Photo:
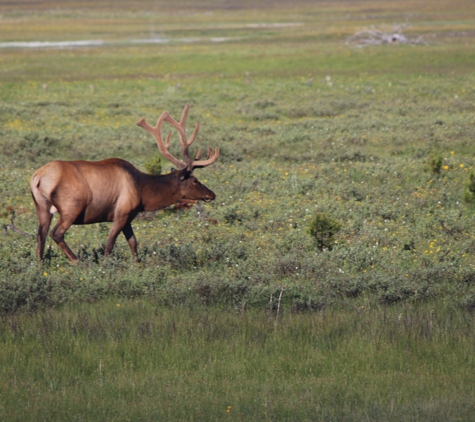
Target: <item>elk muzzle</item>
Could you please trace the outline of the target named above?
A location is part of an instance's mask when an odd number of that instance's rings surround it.
[[[210,202],[216,198],[216,197],[215,193],[208,189],[209,192],[204,195],[202,199],[205,202]]]

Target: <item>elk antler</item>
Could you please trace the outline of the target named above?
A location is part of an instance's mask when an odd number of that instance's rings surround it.
[[[179,160],[175,157],[168,151],[170,144],[171,131],[167,136],[166,144],[163,140],[162,135],[162,129],[163,123],[168,116],[168,112],[164,111],[157,121],[157,126],[153,127],[145,121],[145,118],[140,119],[140,120],[137,124],[149,132],[155,139],[160,152],[166,159],[181,169],[186,167],[186,163]]]
[[[195,160],[192,160],[188,153],[188,147],[194,142],[200,127],[199,122],[188,141],[186,138],[185,126],[189,108],[188,103],[184,108],[180,122],[178,122],[170,116],[168,112],[164,111],[158,120],[157,124],[154,128],[146,122],[143,117],[137,124],[153,135],[156,141],[161,154],[169,161],[181,169],[188,167],[188,171],[192,171],[196,168],[203,168],[215,162],[218,158],[220,154],[218,146],[214,151],[208,146],[208,156],[206,160],[200,160],[202,149],[197,152]],[[164,120],[178,130],[181,144],[181,151],[184,161],[179,160],[169,152],[171,132],[170,131],[165,142],[163,141],[162,134],[162,128]]]

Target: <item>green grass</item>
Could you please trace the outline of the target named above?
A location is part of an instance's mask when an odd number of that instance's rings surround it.
[[[242,420],[473,420],[473,314],[475,307],[475,211],[466,194],[475,166],[475,88],[473,41],[475,17],[470,1],[460,0],[430,6],[420,0],[384,3],[374,1],[274,3],[225,2],[140,3],[133,11],[126,5],[72,3],[54,10],[48,2],[2,6],[0,42],[104,39],[112,44],[101,47],[66,49],[1,49],[0,71],[0,225],[13,223],[30,237],[6,229],[0,248],[1,384],[0,420],[221,420],[227,416]],[[190,104],[189,129],[201,122],[197,146],[220,147],[220,160],[195,174],[218,195],[216,201],[203,205],[204,219],[193,209],[185,212],[169,210],[139,216],[133,223],[139,244],[140,265],[134,263],[125,239],[119,238],[111,258],[102,258],[109,224],[70,228],[65,239],[82,261],[73,267],[50,239],[44,264],[36,262],[36,218],[29,188],[31,173],[52,159],[125,158],[141,169],[157,150],[153,138],[134,124],[143,116],[152,123],[165,109],[178,118],[186,103]],[[345,44],[346,37],[372,25],[387,28],[402,21],[411,13],[406,36],[424,35],[429,45],[385,45],[361,49]],[[307,231],[316,214],[342,225],[340,230],[321,248]],[[170,38],[169,44],[130,44],[130,40],[155,36]],[[211,42],[212,37],[233,37],[224,43]],[[179,153],[174,137],[173,153]]]
[[[275,313],[252,310],[243,312],[212,308],[161,307],[144,301],[107,301],[99,305],[68,306],[60,311],[50,310],[32,315],[6,316],[2,320],[1,350],[1,418],[9,421],[82,419],[89,420],[222,420],[228,416],[236,420],[414,420],[423,421],[472,420],[473,410],[473,315],[455,313],[449,308],[416,307],[367,309],[363,307],[312,314],[286,313],[276,320]]]

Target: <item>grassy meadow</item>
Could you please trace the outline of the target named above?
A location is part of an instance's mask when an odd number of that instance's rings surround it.
[[[442,421],[475,420],[474,353],[475,267],[475,124],[475,10],[470,1],[340,1],[254,2],[242,1],[150,2],[53,2],[28,0],[18,5],[0,3],[0,222],[4,231],[0,248],[0,420],[255,420]],[[159,155],[153,138],[135,124],[142,116],[152,123],[165,109],[178,119],[185,104],[190,104],[188,130],[201,123],[196,147],[220,147],[220,160],[195,175],[218,195],[215,201],[184,211],[171,209],[142,215],[133,222],[141,263],[135,264],[124,237],[119,237],[111,257],[102,258],[109,225],[72,226],[65,239],[82,260],[74,267],[50,238],[43,264],[36,260],[36,216],[28,186],[32,172],[53,159],[125,158],[144,171],[147,160]],[[403,34],[411,40],[423,35],[424,44],[385,44],[361,48],[345,41],[349,36],[373,26],[386,31],[407,21]],[[308,233],[316,214],[340,228],[323,240]],[[81,47],[15,47],[12,43],[80,41],[101,42]],[[179,156],[177,136],[171,149]],[[162,160],[164,173],[171,166]],[[27,236],[12,230],[12,223]]]

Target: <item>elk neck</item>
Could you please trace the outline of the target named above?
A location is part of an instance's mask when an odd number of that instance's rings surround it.
[[[183,197],[181,190],[180,181],[178,176],[178,172],[174,172],[164,175],[151,175],[143,173],[141,179],[141,183],[142,187],[141,192],[141,199],[142,205],[145,211],[152,211],[159,210],[175,203]]]

